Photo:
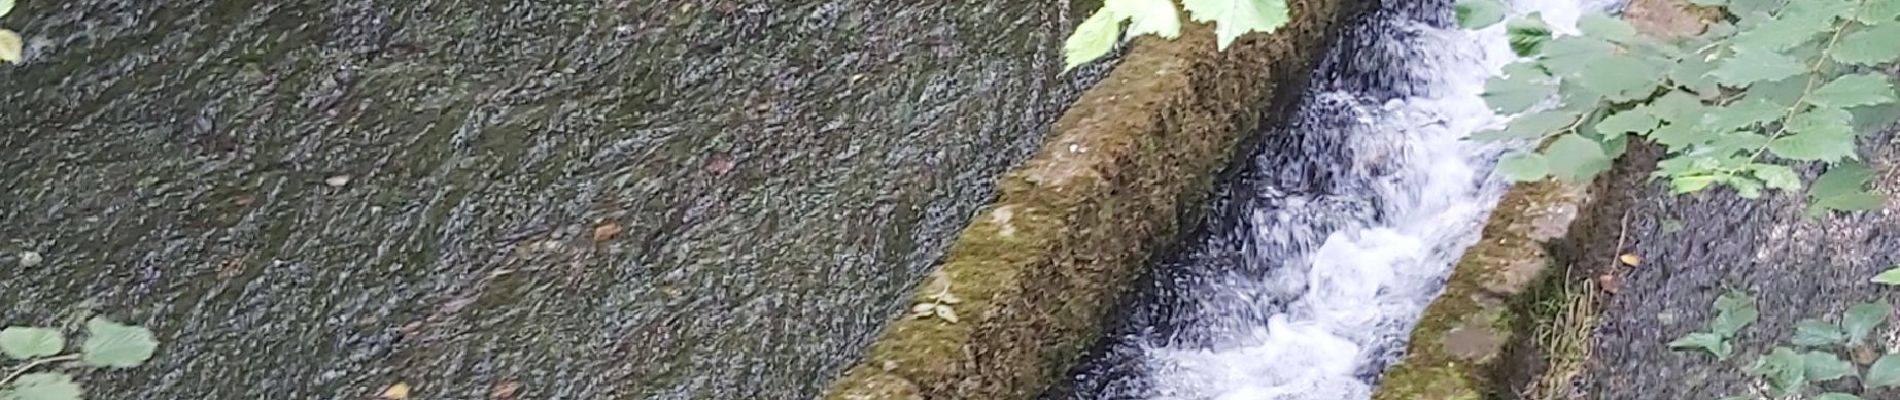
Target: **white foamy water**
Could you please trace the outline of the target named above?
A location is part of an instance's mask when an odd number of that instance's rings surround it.
[[[1501,147],[1462,139],[1472,132],[1501,125],[1508,117],[1492,114],[1480,96],[1485,80],[1516,59],[1506,43],[1502,24],[1480,31],[1437,28],[1388,12],[1376,46],[1408,46],[1381,50],[1385,54],[1405,54],[1404,61],[1385,66],[1405,70],[1373,73],[1406,85],[1401,96],[1368,95],[1349,88],[1315,92],[1307,107],[1325,107],[1324,113],[1348,113],[1350,117],[1298,124],[1290,134],[1310,135],[1339,144],[1351,165],[1337,167],[1318,190],[1277,192],[1271,184],[1262,189],[1271,206],[1251,207],[1244,214],[1252,230],[1242,246],[1247,264],[1274,266],[1213,273],[1186,285],[1183,295],[1223,299],[1194,303],[1196,315],[1175,337],[1139,340],[1140,361],[1146,373],[1143,390],[1103,397],[1245,400],[1333,400],[1369,398],[1372,380],[1396,355],[1422,310],[1440,290],[1451,265],[1477,237],[1485,219],[1506,185],[1490,170]],[[1608,8],[1612,0],[1517,0],[1514,16],[1539,11],[1558,31],[1569,32],[1580,12]]]

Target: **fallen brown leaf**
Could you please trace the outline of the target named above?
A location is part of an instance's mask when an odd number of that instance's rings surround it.
[[[1599,287],[1604,291],[1611,294],[1617,294],[1620,289],[1620,279],[1614,274],[1602,274],[1598,278]]]
[[[1635,266],[1639,266],[1642,260],[1639,256],[1632,254],[1625,254],[1618,257],[1619,261],[1626,265],[1634,267]]]
[[[390,386],[383,391],[380,396],[381,398],[391,400],[405,400],[409,398],[411,389],[408,384],[399,382]]]
[[[593,233],[593,240],[597,242],[602,242],[611,240],[624,230],[621,226],[611,221],[606,221],[594,228]]]

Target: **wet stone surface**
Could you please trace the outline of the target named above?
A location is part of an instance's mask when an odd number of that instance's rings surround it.
[[[24,4],[6,20],[28,40],[27,64],[0,69],[0,318],[8,324],[61,324],[92,312],[154,328],[163,342],[154,362],[137,370],[87,373],[88,398],[358,398],[404,381],[422,398],[808,398],[856,355],[992,190],[994,177],[1032,152],[1049,123],[1092,77],[1058,77],[1062,32],[1078,15],[1052,2],[705,1],[139,1],[85,0]],[[26,250],[42,256],[32,269],[13,263]]]

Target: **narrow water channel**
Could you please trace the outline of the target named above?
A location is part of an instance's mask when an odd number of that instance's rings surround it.
[[[1077,368],[1072,386],[1047,398],[1329,400],[1368,398],[1382,371],[1401,354],[1410,328],[1444,283],[1451,264],[1476,240],[1485,218],[1507,185],[1491,169],[1503,147],[1464,140],[1471,133],[1500,123],[1507,117],[1490,113],[1481,97],[1485,80],[1514,59],[1500,25],[1479,32],[1454,27],[1450,0],[1393,1],[1354,24],[1322,64],[1293,124],[1270,132],[1234,181],[1222,188],[1201,228],[1160,261],[1108,335]],[[1581,11],[1613,6],[1614,0],[1516,0],[1516,13],[1540,12],[1553,27],[1571,27]]]

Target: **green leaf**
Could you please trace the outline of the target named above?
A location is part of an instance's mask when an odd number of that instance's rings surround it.
[[[1120,19],[1110,10],[1105,8],[1096,12],[1081,23],[1065,42],[1065,71],[1095,60],[1107,54],[1114,46],[1120,37]]]
[[[1701,117],[1700,129],[1712,131],[1750,130],[1758,126],[1773,122],[1782,117],[1787,112],[1784,108],[1757,97],[1750,96],[1742,100],[1724,107],[1714,107]]]
[[[1540,180],[1549,175],[1548,163],[1543,156],[1535,153],[1514,153],[1501,157],[1498,168],[1511,181],[1533,181]]]
[[[1862,303],[1851,306],[1843,313],[1841,324],[1849,342],[1857,344],[1862,342],[1879,326],[1885,323],[1894,310],[1892,306],[1884,301],[1876,301],[1867,303]]]
[[[1767,187],[1780,190],[1799,190],[1801,186],[1799,175],[1788,166],[1775,164],[1754,164],[1749,167],[1755,177],[1761,179]]]
[[[1578,75],[1578,82],[1583,88],[1596,92],[1613,101],[1622,102],[1648,98],[1664,76],[1655,73],[1658,67],[1647,63],[1639,58],[1623,55],[1614,55],[1597,59],[1595,63]]]
[[[1827,393],[1824,393],[1812,398],[1812,400],[1863,400],[1861,397],[1851,394],[1836,392],[1831,392]]]
[[[1850,126],[1824,126],[1798,132],[1778,138],[1769,144],[1768,150],[1777,156],[1793,160],[1806,161],[1835,161],[1853,156],[1855,148],[1854,136]]]
[[[1512,71],[1507,68],[1508,75],[1487,80],[1483,98],[1495,111],[1507,114],[1523,112],[1557,93],[1557,86],[1549,82],[1549,76],[1533,70],[1529,71],[1522,70]]]
[[[1503,131],[1481,132],[1473,135],[1473,139],[1486,140],[1535,139],[1558,133],[1576,121],[1579,116],[1576,112],[1560,111],[1544,111],[1520,116],[1511,121],[1509,125]]]
[[[1599,144],[1576,134],[1565,134],[1554,140],[1544,152],[1553,176],[1574,181],[1582,181],[1610,168],[1610,159]]]
[[[23,58],[23,40],[20,35],[13,31],[0,28],[0,62],[19,63]]]
[[[1863,3],[1863,7],[1854,15],[1855,20],[1864,24],[1877,26],[1891,23],[1900,17],[1900,1],[1892,0],[1870,0]]]
[[[1807,98],[1807,102],[1819,106],[1840,108],[1888,103],[1895,100],[1894,90],[1887,78],[1883,75],[1869,74],[1855,74],[1842,76],[1816,89]]]
[[[1900,355],[1889,353],[1882,356],[1869,366],[1863,381],[1864,387],[1868,390],[1885,387],[1900,386]]]
[[[1900,120],[1900,103],[1889,103],[1880,105],[1856,107],[1849,109],[1853,117],[1856,132],[1865,132],[1885,129],[1892,125],[1895,121]]]
[[[8,400],[80,400],[82,395],[82,388],[73,382],[71,376],[63,373],[33,373],[19,376],[12,382],[13,390]]]
[[[1846,342],[1846,335],[1837,325],[1814,319],[1805,319],[1798,322],[1796,326],[1796,331],[1792,341],[1796,345],[1812,347],[1819,347],[1836,345]]]
[[[1505,18],[1508,8],[1501,0],[1460,0],[1454,6],[1455,19],[1463,29],[1479,29],[1493,25],[1501,21]]]
[[[1751,296],[1737,292],[1730,292],[1719,295],[1714,304],[1719,314],[1710,324],[1710,328],[1713,333],[1726,337],[1734,337],[1739,331],[1757,320],[1760,315]]]
[[[1806,368],[1805,377],[1809,380],[1815,382],[1822,382],[1855,375],[1857,371],[1853,364],[1840,358],[1832,353],[1817,351],[1809,351],[1803,355],[1803,363]]]
[[[1685,88],[1705,97],[1721,95],[1718,82],[1708,74],[1715,69],[1716,64],[1699,55],[1691,55],[1679,59],[1674,67],[1669,69],[1667,73],[1669,79],[1674,85]]]
[[[1864,164],[1857,162],[1839,163],[1816,179],[1809,191],[1811,205],[1807,211],[1809,215],[1819,215],[1831,210],[1870,210],[1883,208],[1885,201],[1884,197],[1864,192],[1863,188],[1873,176],[1874,172]]]
[[[0,16],[4,16],[8,14],[14,8],[15,2],[14,0],[0,0]]]
[[[1595,127],[1600,133],[1617,134],[1628,133],[1645,134],[1659,126],[1660,119],[1650,112],[1648,106],[1641,106],[1614,113],[1598,122]]]
[[[1172,0],[1106,0],[1103,8],[1131,22],[1127,30],[1127,35],[1132,36],[1144,34],[1152,34],[1165,38],[1178,38],[1180,26],[1180,19]]]
[[[47,328],[14,326],[0,330],[0,351],[12,358],[20,360],[25,360],[56,355],[62,351],[65,345],[63,335],[58,330]]]
[[[1633,26],[1621,19],[1598,13],[1588,13],[1579,18],[1577,22],[1577,27],[1583,34],[1594,37],[1615,42],[1628,43],[1638,42],[1638,32]]]
[[[1707,108],[1697,97],[1681,91],[1672,91],[1659,97],[1648,104],[1651,113],[1666,122],[1673,124],[1682,124],[1699,122],[1701,118],[1707,112]]]
[[[1703,190],[1722,180],[1722,177],[1710,175],[1675,175],[1671,177],[1672,193],[1677,194],[1691,193]]]
[[[1684,336],[1667,344],[1673,349],[1699,349],[1704,351],[1720,360],[1726,360],[1732,353],[1732,346],[1725,337],[1706,332],[1695,332]]]
[[[1742,52],[1733,57],[1725,60],[1709,74],[1721,84],[1730,87],[1744,87],[1757,82],[1778,80],[1806,72],[1807,66],[1790,56],[1767,51]]]
[[[1900,24],[1889,24],[1847,35],[1843,38],[1831,54],[1834,59],[1844,64],[1872,65],[1888,63],[1900,58],[1900,37]]]
[[[1506,33],[1507,41],[1515,54],[1521,57],[1528,57],[1538,54],[1542,49],[1544,44],[1551,39],[1553,32],[1547,23],[1543,19],[1540,12],[1533,12],[1506,23]]]
[[[1831,28],[1829,24],[1815,21],[1811,18],[1791,18],[1785,16],[1771,20],[1754,27],[1744,29],[1733,37],[1733,47],[1740,53],[1769,53],[1782,52],[1812,41],[1817,36]],[[1832,1],[1830,0],[1814,0],[1818,1]]]
[[[1599,60],[1613,55],[1619,50],[1615,44],[1599,39],[1583,36],[1564,36],[1550,40],[1544,45],[1542,58],[1544,66],[1559,76],[1574,77],[1589,69]]]
[[[1870,281],[1874,283],[1886,285],[1900,285],[1900,266],[1895,267],[1882,272],[1873,277]]]
[[[1805,357],[1789,348],[1783,347],[1776,347],[1770,354],[1762,356],[1747,370],[1750,374],[1762,376],[1769,386],[1771,394],[1777,397],[1784,396],[1801,391],[1807,384]]]
[[[88,366],[126,368],[141,365],[151,357],[156,349],[157,343],[151,331],[142,327],[120,324],[100,317],[96,317],[87,322],[88,336],[81,346],[81,361]]]
[[[1183,0],[1182,4],[1196,22],[1214,22],[1217,36],[1217,50],[1223,50],[1241,36],[1250,32],[1272,33],[1289,21],[1289,12],[1285,1],[1233,0]]]

